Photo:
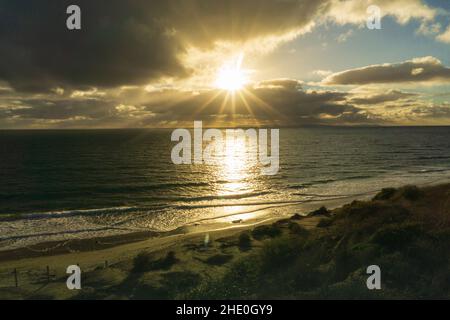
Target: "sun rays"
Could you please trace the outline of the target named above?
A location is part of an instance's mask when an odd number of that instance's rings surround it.
[[[191,114],[191,118],[195,120],[202,119],[207,126],[214,127],[255,127],[270,126],[276,121],[288,118],[278,110],[278,108],[267,101],[266,90],[260,86],[258,81],[252,79],[257,71],[245,68],[245,55],[241,51],[230,55],[214,68],[209,70],[209,83],[204,81],[204,87],[200,89],[196,95],[191,97],[196,105]]]
[[[261,99],[263,98],[258,97],[252,84],[251,77],[252,71],[247,69],[243,68],[244,60],[244,54],[240,53],[225,61],[217,70],[216,68],[215,79],[210,86],[209,93],[209,97],[202,103],[198,107],[194,115],[200,115],[207,108],[218,108],[213,112],[218,120],[209,125],[230,127],[243,124],[235,123],[235,119],[247,119],[243,125],[253,125],[260,126],[262,124],[256,114],[261,112],[279,116],[277,110]],[[247,123],[250,118],[252,123]],[[219,122],[224,120],[228,123]]]

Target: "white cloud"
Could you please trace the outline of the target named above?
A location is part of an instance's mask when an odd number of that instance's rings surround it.
[[[344,42],[353,35],[353,29],[352,31],[351,29],[346,32],[339,35],[337,39],[337,42],[341,43]]]
[[[326,77],[332,74],[333,72],[330,70],[316,70],[312,72],[312,74],[323,78],[324,77]]]
[[[420,26],[418,30],[417,28],[416,34],[428,36],[429,35],[434,35],[440,32],[442,27],[440,23],[436,23],[425,21],[423,21]]]
[[[136,111],[137,109],[136,107],[132,105],[127,105],[121,104],[115,107],[115,109],[120,113],[127,113]]]
[[[91,98],[102,97],[106,95],[106,92],[100,91],[96,88],[91,88],[93,89],[85,90],[74,90],[71,95],[71,98],[84,98],[89,97]]]
[[[437,40],[446,43],[450,43],[450,24],[444,32],[436,37]]]

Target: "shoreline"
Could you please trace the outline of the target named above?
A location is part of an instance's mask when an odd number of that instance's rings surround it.
[[[162,237],[174,234],[191,232],[200,229],[206,232],[240,223],[255,223],[267,219],[279,218],[297,213],[304,215],[322,206],[332,209],[336,208],[354,200],[362,200],[369,199],[384,187],[401,187],[401,184],[391,184],[387,185],[381,184],[377,188],[333,197],[329,196],[322,198],[320,194],[315,199],[280,201],[261,202],[256,203],[229,205],[230,208],[244,206],[245,209],[233,209],[237,212],[223,214],[219,212],[214,216],[199,218],[170,230],[162,230],[139,228],[126,230],[111,228],[107,226],[97,225],[89,223],[85,224],[87,229],[73,230],[69,228],[57,229],[55,233],[33,233],[29,226],[29,233],[19,234],[17,237],[9,231],[21,228],[21,222],[6,229],[6,237],[1,241],[0,254],[0,261],[4,260],[3,256],[15,251],[20,252],[18,256],[27,257],[26,251],[43,251],[47,247],[59,246],[62,242],[75,243],[75,247],[80,247],[79,242],[88,243],[84,247],[92,247],[96,250],[115,245],[95,245],[95,241],[112,241],[118,244],[139,241],[152,237]],[[450,181],[450,177],[440,177],[442,178],[425,181],[419,180],[415,183],[406,183],[402,185],[412,184],[422,187],[443,184]],[[57,255],[69,251],[57,250]],[[14,219],[11,221],[27,221],[27,219]],[[40,256],[36,253],[29,253],[29,256]],[[85,209],[89,211],[102,210],[104,209]],[[48,221],[49,226],[54,222]],[[55,214],[54,218],[61,218]],[[80,219],[76,215],[74,219]]]
[[[52,240],[39,242],[31,245],[7,249],[0,249],[0,271],[3,264],[28,259],[35,259],[73,254],[93,253],[130,244],[145,242],[155,242],[156,245],[162,242],[170,241],[170,239],[187,238],[207,234],[232,234],[234,230],[238,231],[247,230],[259,225],[272,223],[278,221],[296,214],[300,215],[304,218],[310,218],[307,214],[321,207],[325,207],[331,210],[335,210],[355,200],[361,201],[368,200],[378,192],[376,191],[357,195],[331,199],[317,200],[306,202],[287,204],[275,207],[265,208],[257,211],[261,213],[254,218],[240,219],[240,216],[245,216],[249,213],[240,213],[204,219],[169,231],[139,231],[112,235],[83,238],[78,238],[63,240]],[[446,185],[443,183],[436,183],[430,182],[418,186],[423,187],[429,187]],[[273,210],[275,209],[289,211],[281,215],[274,215]],[[201,221],[216,221],[214,222],[202,224]],[[290,211],[285,209],[290,207]]]
[[[316,200],[308,202],[296,203],[289,204],[257,210],[260,214],[252,218],[240,218],[249,214],[248,212],[227,215],[206,219],[168,231],[139,231],[121,234],[84,238],[79,238],[63,240],[43,241],[32,245],[6,249],[0,249],[0,270],[2,263],[15,261],[23,259],[38,259],[44,257],[99,251],[133,243],[146,241],[154,239],[169,239],[174,237],[193,236],[204,234],[225,233],[232,233],[234,229],[238,231],[246,230],[259,225],[272,223],[295,214],[299,214],[306,218],[309,217],[307,213],[324,206],[330,209],[335,209],[351,201],[364,198],[361,196],[349,196],[336,199],[324,200]],[[274,209],[288,211],[282,215],[273,213]],[[208,223],[199,223],[202,221],[215,221]]]
[[[358,297],[378,297],[377,293],[367,292],[365,266],[375,263],[390,265],[398,282],[384,293],[393,297],[409,297],[411,292],[402,288],[402,261],[407,260],[417,273],[423,275],[427,266],[436,266],[430,274],[431,279],[450,276],[445,266],[450,232],[449,205],[450,183],[419,188],[414,186],[383,189],[368,201],[353,200],[331,210],[322,207],[305,215],[278,216],[252,223],[236,223],[212,230],[205,230],[196,226],[161,236],[146,232],[116,237],[81,240],[64,245],[60,242],[40,244],[35,251],[21,249],[0,253],[0,294],[8,299],[114,299],[217,298],[236,298],[267,297],[289,296],[296,297],[342,297],[348,294],[354,298],[354,288],[358,288]],[[66,268],[71,265],[79,265],[83,273],[83,290],[77,293],[66,288]],[[444,283],[427,293],[433,296],[446,296]],[[18,275],[19,285],[14,287],[14,274]],[[333,286],[343,286],[348,289],[334,291]],[[54,252],[45,251],[51,246],[58,246]],[[437,250],[436,255],[429,256],[430,250]],[[424,262],[417,266],[416,255],[418,260]],[[409,255],[412,248],[417,254]],[[294,287],[284,286],[294,282]],[[242,288],[242,280],[247,284]]]

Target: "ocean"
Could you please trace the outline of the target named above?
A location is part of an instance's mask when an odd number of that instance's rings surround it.
[[[191,226],[219,223],[228,224],[296,213],[304,214],[311,208],[326,204],[348,203],[349,199],[370,197],[381,188],[409,184],[425,185],[449,181],[450,175],[450,127],[312,127],[280,129],[280,170],[275,176],[261,175],[259,165],[250,155],[244,143],[236,143],[233,152],[221,154],[217,163],[209,165],[174,165],[171,160],[171,150],[176,143],[170,140],[172,130],[164,129],[82,130],[28,130],[0,131],[0,250],[29,245],[45,241],[81,238],[144,231],[164,232]]]

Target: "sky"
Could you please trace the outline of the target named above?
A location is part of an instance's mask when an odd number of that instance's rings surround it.
[[[230,0],[104,1],[0,0],[0,129],[128,128],[132,127],[179,128],[192,126],[195,120],[204,122],[205,126],[229,127],[247,126],[362,125],[450,125],[450,0]],[[68,30],[66,9],[73,3],[81,8],[81,30]],[[366,9],[375,4],[381,11],[381,29],[369,29],[366,23],[370,15]]]

